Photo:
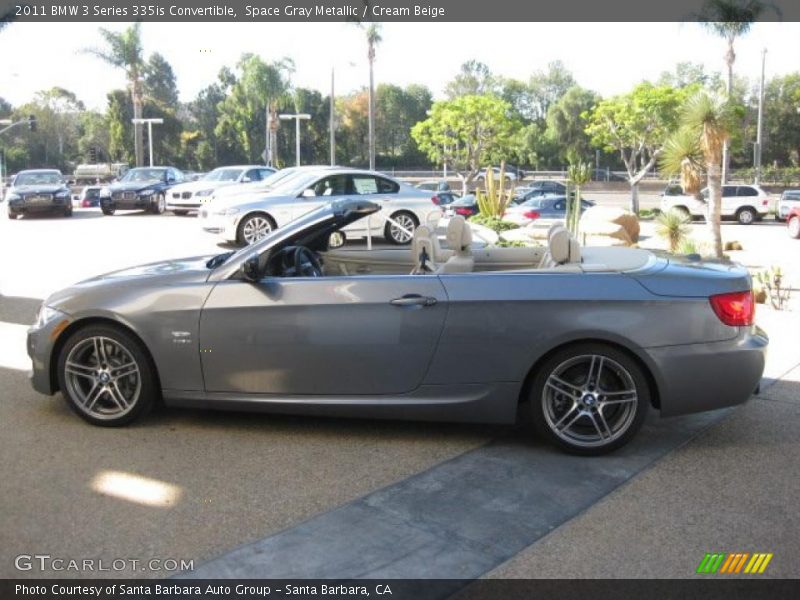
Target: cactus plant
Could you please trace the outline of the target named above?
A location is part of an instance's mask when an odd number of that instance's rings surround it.
[[[591,180],[592,168],[590,164],[585,162],[580,161],[569,165],[567,173],[569,182],[575,186],[574,194],[567,193],[567,203],[566,226],[574,236],[578,237],[579,224],[581,212],[581,186]]]
[[[494,217],[501,220],[512,198],[511,190],[506,190],[505,162],[501,162],[499,176],[499,180],[495,180],[493,168],[487,169],[487,175],[484,182],[485,186],[485,191],[477,190],[476,194],[477,204],[481,215],[488,218]]]

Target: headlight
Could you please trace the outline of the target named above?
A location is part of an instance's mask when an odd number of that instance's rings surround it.
[[[10,201],[17,201],[22,199],[23,198],[19,195],[14,193],[12,193],[7,196],[7,200]]]
[[[55,197],[58,198],[65,198],[69,196],[69,191],[63,191],[55,194]]]
[[[41,328],[43,327],[53,320],[61,316],[66,316],[62,312],[42,304],[38,312],[34,326],[36,328]]]
[[[208,196],[213,193],[213,189],[205,189],[207,190],[203,190],[195,192],[195,196]]]
[[[99,197],[102,198],[110,198],[111,196],[111,192],[110,188],[106,187],[102,187],[99,193]]]
[[[221,209],[213,212],[212,214],[216,215],[227,216],[233,215],[239,213],[239,209],[237,208],[224,208],[226,209]]]

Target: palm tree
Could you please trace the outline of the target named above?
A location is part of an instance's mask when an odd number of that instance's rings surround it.
[[[371,23],[365,26],[362,22],[357,22],[356,25],[360,28],[364,30],[368,46],[369,76],[368,123],[369,165],[370,170],[375,170],[375,105],[374,74],[373,69],[377,45],[382,41],[381,32],[381,25],[378,23]]]
[[[144,100],[143,77],[145,66],[139,21],[121,32],[115,32],[100,27],[100,33],[106,44],[106,48],[88,49],[85,51],[112,66],[124,70],[128,81],[135,119],[141,119]],[[143,162],[143,132],[141,123],[134,123],[135,156],[136,166],[141,166]]]
[[[696,194],[702,183],[703,174],[707,178],[708,196],[707,222],[715,254],[718,258],[722,258],[722,244],[720,227],[723,149],[730,136],[732,124],[732,111],[726,95],[702,90],[687,101],[681,115],[682,128],[667,141],[660,163],[662,170],[668,173],[679,173],[686,192]]]
[[[726,90],[728,97],[732,97],[733,87],[733,67],[736,57],[734,45],[736,39],[748,33],[754,23],[768,7],[767,3],[756,0],[709,0],[705,3],[701,16],[705,27],[726,41],[727,49],[724,59],[727,66],[727,75]],[[723,148],[722,179],[723,184],[727,182],[729,167],[729,145],[727,140]]]

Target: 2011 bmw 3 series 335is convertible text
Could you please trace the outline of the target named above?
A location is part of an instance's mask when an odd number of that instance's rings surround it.
[[[512,423],[522,414],[540,435],[573,454],[599,454],[621,447],[634,436],[652,407],[666,417],[743,404],[758,386],[764,366],[768,338],[754,323],[754,302],[748,273],[738,265],[658,255],[641,249],[581,247],[564,227],[551,227],[546,248],[505,248],[480,245],[461,216],[451,218],[441,243],[432,226],[418,226],[409,248],[329,248],[330,235],[360,219],[376,218],[377,204],[344,198],[318,208],[235,253],[152,264],[95,277],[49,296],[27,336],[34,389],[48,395],[60,390],[76,413],[93,425],[119,426],[143,416],[161,398],[166,405],[264,410],[277,413],[495,423]]]

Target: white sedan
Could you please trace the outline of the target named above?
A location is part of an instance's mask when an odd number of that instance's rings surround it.
[[[416,226],[437,221],[442,215],[434,193],[420,190],[376,172],[343,168],[321,167],[315,170],[301,171],[254,199],[251,195],[234,196],[204,205],[200,212],[201,226],[205,231],[219,235],[228,241],[244,245],[260,240],[273,230],[339,197],[361,197],[380,206],[380,211],[345,228],[343,234],[349,239],[371,236],[384,238],[388,242],[399,245],[411,243]]]
[[[261,165],[241,165],[237,166],[221,167],[213,170],[198,180],[177,185],[172,187],[167,194],[166,208],[173,211],[177,215],[184,215],[191,211],[196,211],[220,188],[237,184],[264,180],[275,173],[275,169]]]

